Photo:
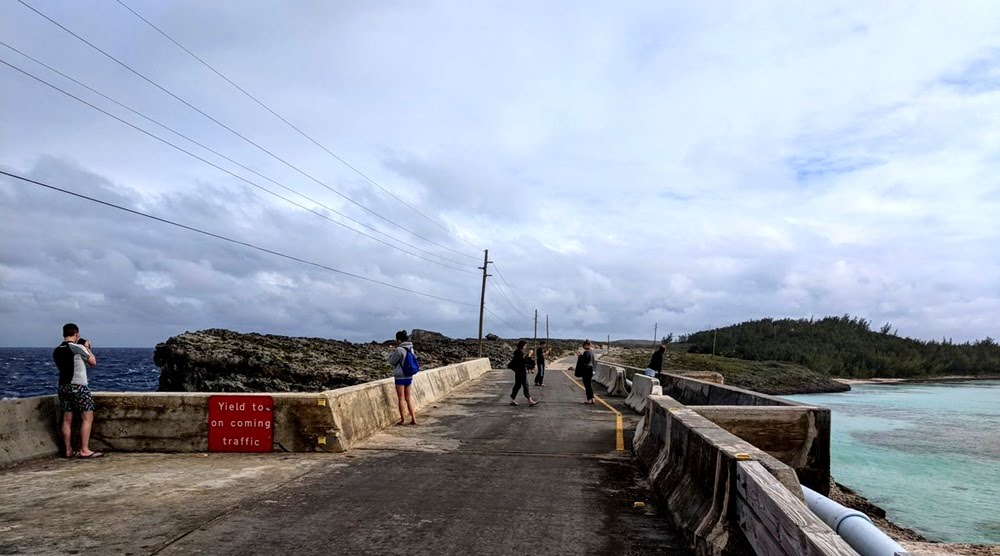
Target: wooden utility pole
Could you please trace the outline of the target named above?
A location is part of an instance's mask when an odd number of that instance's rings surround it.
[[[478,352],[478,356],[482,358],[483,352],[483,348],[482,344],[483,338],[483,322],[485,306],[485,298],[486,280],[488,276],[487,271],[488,265],[491,261],[488,260],[488,249],[484,251],[484,266],[480,268],[483,272],[482,281],[481,299],[479,319]]]
[[[546,315],[546,340],[549,340],[549,315]]]
[[[712,354],[714,357],[716,349],[717,329],[715,329],[713,333],[713,347]]]
[[[658,331],[658,323],[654,323],[654,339],[653,343],[654,347],[656,345],[658,336],[657,337]]]
[[[538,336],[537,332],[538,328],[538,311],[536,308],[534,316],[534,344],[533,349],[537,350],[537,340]]]

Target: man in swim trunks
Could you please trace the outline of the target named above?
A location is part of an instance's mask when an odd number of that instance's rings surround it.
[[[79,327],[71,322],[63,326],[63,341],[53,352],[53,359],[59,371],[59,383],[58,394],[62,415],[61,431],[64,444],[64,453],[66,457],[94,458],[101,457],[102,453],[93,451],[88,447],[93,421],[94,402],[88,383],[86,365],[96,366],[97,362],[88,340],[80,340]],[[72,447],[72,423],[75,413],[81,414],[81,449],[75,452]]]

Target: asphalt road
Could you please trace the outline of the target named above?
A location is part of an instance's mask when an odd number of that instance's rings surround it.
[[[496,369],[418,414],[420,425],[392,427],[347,454],[185,455],[113,454],[99,460],[34,462],[0,474],[0,554],[28,553],[177,554],[515,554],[690,554],[655,504],[629,452],[619,451],[617,410],[623,412],[622,433],[627,447],[637,418],[616,399],[610,406],[583,404],[583,390],[563,371],[569,362],[551,364],[544,388],[531,387],[539,406],[508,406],[513,372]]]

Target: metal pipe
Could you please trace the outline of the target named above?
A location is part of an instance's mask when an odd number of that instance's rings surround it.
[[[875,526],[869,517],[863,513],[846,507],[812,490],[805,486],[801,486],[805,499],[810,510],[829,526],[862,556],[891,556],[908,553],[903,547]]]

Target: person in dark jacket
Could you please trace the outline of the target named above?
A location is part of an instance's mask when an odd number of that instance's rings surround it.
[[[545,360],[545,356],[547,352],[547,348],[546,341],[542,340],[535,351],[535,362],[537,370],[537,374],[534,381],[535,385],[540,387],[544,386]]]
[[[594,404],[594,394],[592,386],[592,379],[594,374],[595,364],[595,358],[592,350],[592,345],[589,339],[584,341],[581,352],[578,357],[574,373],[576,377],[581,378],[585,387],[586,399],[585,404]]]
[[[663,358],[666,347],[662,343],[652,355],[651,359],[645,371],[646,376],[654,377],[662,371]]]
[[[515,406],[520,405],[515,401],[519,390],[523,387],[524,395],[528,400],[530,406],[534,406],[539,403],[531,398],[527,381],[527,368],[528,356],[525,352],[526,341],[521,339],[518,343],[512,359],[508,366],[515,373],[515,383],[511,395],[510,405]]]

